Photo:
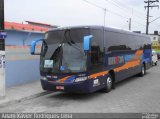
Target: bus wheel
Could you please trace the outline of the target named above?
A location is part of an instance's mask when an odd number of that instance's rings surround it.
[[[109,74],[106,80],[106,85],[104,89],[102,90],[107,93],[111,91],[113,82],[113,79],[111,75]]]
[[[144,63],[141,68],[140,76],[143,77],[146,73],[146,68]]]
[[[157,66],[157,60],[155,63],[155,66]]]

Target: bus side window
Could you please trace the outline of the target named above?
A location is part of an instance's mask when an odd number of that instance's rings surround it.
[[[94,65],[98,65],[100,61],[100,47],[98,46],[91,46],[91,63]]]

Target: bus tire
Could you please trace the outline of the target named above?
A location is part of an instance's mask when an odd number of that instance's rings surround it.
[[[155,66],[157,66],[157,60],[155,63]]]
[[[146,73],[146,69],[145,64],[142,64],[141,69],[140,76],[143,77]]]
[[[106,79],[106,85],[104,89],[102,90],[106,93],[107,93],[111,91],[112,90],[113,80],[112,76],[109,74]]]

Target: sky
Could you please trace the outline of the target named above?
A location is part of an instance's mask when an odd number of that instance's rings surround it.
[[[146,15],[147,11],[145,10],[144,5],[145,5],[144,0],[4,0],[5,4],[5,21],[23,23],[21,22],[25,23],[25,21],[33,21],[38,22],[55,25],[62,26],[66,26],[87,25],[98,25],[110,27],[127,30],[129,29],[129,19],[130,17],[132,21],[131,24],[132,24],[131,31],[140,31],[145,32],[146,26]],[[150,26],[149,32],[152,33],[156,30],[160,31],[160,19],[157,19],[157,20],[151,23]],[[160,16],[160,11],[158,8],[154,8],[150,10],[150,22]],[[105,10],[106,8],[106,16],[105,13],[104,8]],[[160,3],[155,3],[159,5],[160,5]],[[105,15],[105,19],[104,21],[104,17]],[[104,23],[105,20],[105,25]]]

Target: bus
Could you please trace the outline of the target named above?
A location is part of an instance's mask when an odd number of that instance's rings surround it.
[[[109,92],[113,89],[115,89],[115,84],[118,82],[137,74],[140,76],[144,76],[146,74],[146,70],[150,68],[152,60],[151,40],[149,36],[143,34],[133,33],[128,31],[100,26],[77,26],[73,27],[56,28],[45,33],[45,37],[42,39],[37,39],[32,42],[31,47],[31,55],[40,55],[40,70],[42,89],[49,91],[59,91],[75,93],[91,93],[96,91],[101,90],[105,92]],[[35,48],[38,42],[42,42],[41,52],[36,52]]]

